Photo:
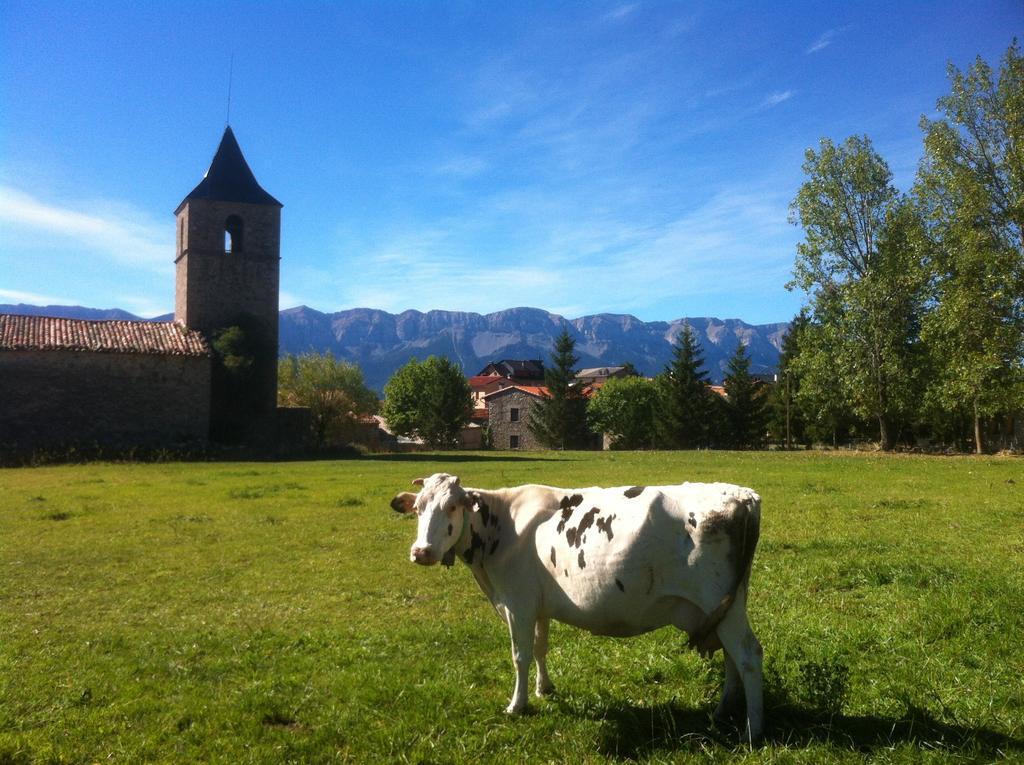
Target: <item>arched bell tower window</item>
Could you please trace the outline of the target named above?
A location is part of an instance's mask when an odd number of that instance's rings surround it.
[[[230,215],[225,222],[225,233],[224,244],[225,254],[237,254],[243,252],[243,221],[238,215]]]

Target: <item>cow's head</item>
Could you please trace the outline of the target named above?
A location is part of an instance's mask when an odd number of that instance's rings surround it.
[[[422,565],[433,565],[445,558],[448,564],[451,560],[449,553],[462,533],[465,511],[474,509],[474,497],[462,488],[458,477],[442,473],[438,473],[424,479],[417,479],[412,483],[423,487],[418,493],[404,492],[395,496],[391,503],[391,508],[400,513],[415,513],[419,516],[417,538],[410,551],[410,560]]]

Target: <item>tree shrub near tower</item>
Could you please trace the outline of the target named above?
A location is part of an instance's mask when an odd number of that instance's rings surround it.
[[[297,356],[291,354],[280,360],[278,370],[278,397],[280,405],[306,407],[310,409],[315,447],[319,449],[331,444],[342,445],[351,442],[360,416],[376,413],[378,406],[377,396],[365,385],[362,372],[358,365],[336,360],[332,354],[307,353]]]
[[[529,429],[539,442],[552,449],[582,449],[592,445],[592,435],[587,424],[587,402],[578,385],[574,385],[576,372],[574,367],[579,358],[574,353],[575,342],[565,327],[556,339],[551,357],[552,364],[545,368],[545,381],[547,396],[536,404],[527,423]]]
[[[450,448],[457,445],[459,432],[470,421],[473,407],[471,390],[460,368],[445,357],[430,356],[423,363],[414,358],[394,373],[384,388],[385,399],[380,412],[396,435],[422,439],[430,448]]]

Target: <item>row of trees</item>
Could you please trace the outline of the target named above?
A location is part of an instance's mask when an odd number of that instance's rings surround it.
[[[882,449],[891,449],[911,432],[956,442],[968,421],[976,452],[984,451],[987,426],[1008,423],[1024,409],[1024,151],[1024,66],[1016,41],[1007,52],[997,77],[981,58],[965,73],[950,65],[951,93],[938,100],[939,119],[922,118],[924,153],[912,191],[906,195],[895,188],[890,169],[867,137],[855,136],[838,145],[825,138],[817,151],[808,150],[803,168],[806,178],[791,206],[791,221],[804,227],[805,239],[798,246],[792,287],[807,291],[810,305],[794,322],[781,358],[779,395],[783,397],[787,438],[805,439],[852,431],[870,420]]]
[[[749,374],[750,361],[742,343],[730,361],[723,398],[711,389],[699,343],[688,324],[677,338],[671,363],[653,380],[634,375],[609,380],[588,400],[575,377],[574,341],[565,329],[557,339],[544,379],[549,395],[535,406],[526,425],[542,444],[555,449],[594,448],[599,433],[609,434],[613,448],[630,449],[661,448],[758,448],[765,440],[767,391]],[[395,434],[418,437],[433,449],[455,446],[460,430],[469,422],[473,406],[471,390],[460,368],[446,358],[432,356],[422,362],[414,358],[396,372],[384,387],[385,399],[379,410]],[[361,416],[378,412],[377,397],[366,386],[359,366],[336,360],[332,355],[308,354],[283,358],[279,364],[279,403],[310,408],[315,447],[319,449],[352,441]]]
[[[609,379],[587,400],[575,379],[574,342],[565,329],[557,340],[545,380],[550,396],[535,407],[528,425],[540,442],[552,448],[585,448],[593,444],[595,432],[607,434],[611,439],[611,447],[619,449],[757,448],[764,445],[768,415],[766,390],[750,373],[750,360],[741,342],[730,360],[724,384],[726,398],[713,391],[706,371],[700,344],[689,325],[685,325],[674,343],[672,359],[663,372],[651,380],[634,375]]]

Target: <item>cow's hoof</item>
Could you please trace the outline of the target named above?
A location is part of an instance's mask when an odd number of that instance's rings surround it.
[[[510,704],[505,710],[505,714],[516,716],[520,715],[525,714],[528,708],[527,704],[518,704],[520,705]]]
[[[537,697],[548,697],[556,695],[556,687],[550,683],[541,687],[537,687],[535,693]]]

